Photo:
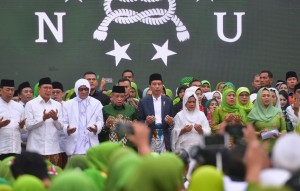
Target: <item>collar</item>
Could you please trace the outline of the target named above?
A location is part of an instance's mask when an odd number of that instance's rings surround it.
[[[152,99],[155,101],[160,101],[162,97],[161,95],[156,99],[152,94]]]
[[[44,102],[45,103],[50,103],[51,104],[52,103],[52,99],[51,98],[47,101],[49,102],[47,102],[39,95],[37,98],[37,99],[39,103]]]
[[[113,103],[111,103],[113,108],[117,110],[125,109],[125,106],[123,102],[122,106],[117,106]]]

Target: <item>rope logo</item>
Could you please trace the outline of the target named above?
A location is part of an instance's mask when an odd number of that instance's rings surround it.
[[[161,25],[168,22],[170,20],[175,24],[177,33],[177,37],[180,42],[186,41],[190,38],[190,34],[185,26],[175,13],[176,9],[176,0],[168,0],[169,5],[168,9],[162,9],[158,8],[145,10],[140,12],[137,12],[133,10],[127,9],[123,9],[111,10],[111,4],[112,0],[104,0],[104,8],[106,16],[103,20],[99,26],[95,31],[92,38],[102,41],[106,40],[108,28],[112,21],[119,24],[131,24],[139,22],[149,25]],[[132,3],[138,1],[149,3],[153,3],[161,0],[119,0],[120,2],[127,3]]]

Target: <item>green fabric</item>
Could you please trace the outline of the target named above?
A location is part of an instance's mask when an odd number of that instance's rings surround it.
[[[10,183],[5,179],[0,177],[0,185],[10,185]]]
[[[89,169],[87,168],[92,168],[93,166],[88,160],[86,156],[82,155],[75,155],[68,159],[68,161],[65,167],[66,171],[68,169],[74,169],[78,168],[82,170]]]
[[[203,166],[195,170],[192,175],[191,178],[189,187],[187,191],[222,191],[224,190],[223,181],[223,176],[222,172],[215,168],[215,167],[207,165],[208,166]]]
[[[230,88],[234,90],[235,92],[236,90],[236,88],[234,84],[230,82],[226,82],[224,85],[223,90],[228,89],[226,88]]]
[[[225,111],[229,113],[234,113],[240,110],[240,109],[236,102],[235,103],[234,105],[229,105],[226,100],[227,95],[232,92],[236,93],[235,92],[233,89],[229,88],[228,90],[228,88],[224,90],[222,94],[222,100],[221,105],[220,107]]]
[[[108,171],[108,163],[112,154],[116,151],[122,148],[121,145],[122,144],[110,142],[104,142],[96,146],[89,148],[87,152],[87,158],[97,170],[103,171],[106,172]]]
[[[166,96],[167,96],[172,99],[173,99],[173,94],[172,90],[166,88]]]
[[[205,103],[205,108],[209,108],[211,101],[216,101],[217,105],[219,106],[217,99],[213,98],[209,100]]]
[[[103,191],[104,189],[105,182],[106,180],[106,176],[105,176],[95,169],[89,168],[91,169],[85,169],[83,172],[84,174],[94,182],[98,189],[98,191]]]
[[[42,181],[34,176],[30,175],[23,175],[19,177],[18,177],[16,181],[14,182],[13,186],[13,190],[16,191],[46,191],[45,185],[41,182]]]
[[[184,165],[182,161],[176,156],[172,153],[164,153],[158,156],[151,156],[145,157],[141,164],[137,166],[129,180],[124,190],[125,191],[177,191],[183,187]]]
[[[106,93],[107,96],[110,96],[112,92],[112,90],[108,90]]]
[[[7,185],[0,185],[0,191],[13,191],[12,187]]]
[[[65,92],[66,97],[65,95],[65,101],[67,101],[71,99],[71,97],[75,92],[74,88],[71,89]]]
[[[111,191],[122,191],[125,187],[128,182],[128,180],[135,174],[133,174],[136,169],[138,165],[142,163],[142,158],[136,153],[131,149],[127,148],[124,148],[114,153],[109,164],[109,175],[106,184],[106,189],[104,190]]]
[[[254,184],[249,184],[247,188],[247,191],[292,191],[292,189],[285,187],[277,188],[279,187],[262,187],[258,185]]]
[[[278,113],[281,113],[281,110],[277,108],[274,107],[272,102],[272,98],[270,99],[270,103],[268,107],[267,108],[263,105],[262,98],[262,93],[264,90],[270,91],[264,88],[262,88],[258,91],[257,96],[257,98],[251,111],[248,115],[248,118],[250,122],[262,121],[267,122],[274,118]],[[271,93],[270,96],[271,98]]]
[[[78,170],[69,170],[64,172],[56,178],[54,180],[51,185],[49,189],[49,191],[99,191],[96,185],[93,180],[92,180],[88,177],[82,172]]]
[[[209,85],[210,89],[209,93],[211,90],[211,86],[210,82],[206,80],[202,80],[201,83],[202,85],[207,84]]]
[[[38,97],[39,93],[38,91],[39,83],[36,83],[34,87],[34,98]]]
[[[183,77],[180,81],[180,85],[185,85],[189,86],[189,83],[195,78],[191,77]]]
[[[255,129],[258,133],[259,132],[263,130],[272,130],[276,128],[277,128],[279,132],[284,133],[286,132],[286,125],[284,117],[282,114],[278,113],[278,114],[273,117],[273,118],[268,121],[255,121],[254,123]]]
[[[10,167],[9,165],[2,161],[0,161],[0,177],[5,179],[6,180],[10,183],[12,184],[15,180],[11,172]]]
[[[4,163],[9,166],[11,165],[16,157],[14,156],[9,156],[11,157],[7,157],[3,160],[1,161]]]
[[[298,122],[294,128],[294,131],[299,134],[300,134],[300,122]]]
[[[251,110],[253,106],[253,105],[250,100],[250,92],[248,88],[244,87],[240,87],[237,91],[236,94],[237,100],[237,104],[238,106],[246,111],[246,113],[249,113]],[[243,92],[247,92],[249,94],[249,98],[247,103],[244,106],[241,102],[240,104],[239,95]]]
[[[173,101],[173,105],[175,105],[180,102],[181,99],[178,97],[176,97]]]
[[[135,82],[131,82],[131,86],[135,91],[135,97],[134,98],[138,100],[140,99],[139,95],[138,94],[138,88],[136,83]]]

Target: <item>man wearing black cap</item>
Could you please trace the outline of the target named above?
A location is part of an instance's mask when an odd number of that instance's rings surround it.
[[[24,107],[25,107],[26,103],[31,100],[33,99],[33,91],[28,81],[21,83],[18,87],[18,94],[20,99],[19,103]]]
[[[66,143],[65,147],[67,156],[78,155],[85,155],[88,149],[91,147],[99,144],[98,135],[101,131],[103,126],[103,118],[102,109],[103,107],[100,101],[88,95],[90,94],[91,88],[88,80],[84,79],[80,79],[76,81],[74,89],[76,97],[64,103],[63,119],[64,127],[64,131],[66,135]]]
[[[298,125],[299,125],[300,121],[300,89],[300,83],[299,83],[294,86],[294,92],[292,98],[293,96],[293,104],[287,107],[286,111],[287,113],[287,115],[290,120],[291,121],[294,128]]]
[[[63,102],[64,92],[62,83],[55,81],[56,82],[52,82],[52,93],[51,98],[54,100],[60,102],[58,103],[62,103]]]
[[[288,92],[289,96],[292,96],[294,92],[294,88],[295,86],[298,82],[298,80],[297,73],[293,71],[288,71],[286,74],[286,81],[288,88]]]
[[[151,151],[160,153],[162,152],[171,151],[171,142],[170,137],[171,129],[174,125],[173,114],[173,107],[172,100],[167,97],[162,95],[163,85],[162,78],[160,74],[155,73],[149,76],[149,87],[152,92],[152,96],[148,96],[139,101],[138,119],[146,123],[151,129]]]
[[[123,86],[113,86],[111,97],[111,99],[112,103],[103,107],[103,114],[105,122],[104,131],[107,131],[109,135],[109,140],[113,142],[120,142],[124,145],[126,145],[131,146],[131,145],[127,140],[127,138],[126,133],[118,132],[118,129],[114,128],[116,123],[116,122],[120,122],[125,123],[130,122],[137,119],[137,114],[136,110],[133,106],[126,104],[124,104],[125,96],[125,87]]]
[[[24,117],[24,108],[18,103],[12,100],[14,92],[14,82],[15,81],[11,80],[1,79],[0,90],[1,94],[0,103],[0,156],[0,161],[7,157],[15,155],[21,153],[21,136],[19,132],[24,131],[24,127],[26,119]]]
[[[55,100],[51,99],[52,87],[52,83],[50,78],[46,77],[39,80],[39,86],[38,88],[39,96],[32,100],[27,103],[25,107],[26,124],[26,128],[28,132],[27,150],[41,154],[44,158],[48,160],[55,165],[62,166],[62,161],[60,155],[61,151],[59,143],[59,130],[63,130],[63,126],[61,122],[62,118],[61,104]]]

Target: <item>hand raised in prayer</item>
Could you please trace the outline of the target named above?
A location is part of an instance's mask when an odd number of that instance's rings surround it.
[[[146,118],[146,124],[149,125],[155,122],[155,116],[153,115],[150,116],[149,114]]]
[[[56,111],[52,110],[48,113],[50,113],[50,117],[55,121],[58,120],[58,111],[56,108]]]
[[[68,127],[67,130],[68,135],[69,135],[73,134],[76,130],[78,128],[74,127],[72,128]]]
[[[173,117],[172,117],[168,115],[165,117],[165,121],[169,126],[173,126],[174,125],[174,121]]]
[[[194,128],[199,134],[203,134],[203,130],[201,125],[200,124],[196,124],[195,123]]]
[[[97,132],[97,126],[95,125],[92,127],[88,127],[87,130],[89,130],[89,131],[94,133],[95,135]]]
[[[191,131],[193,127],[193,125],[185,125],[187,126],[183,126],[185,127],[181,129],[179,136]]]
[[[22,129],[24,128],[26,120],[26,117],[25,119],[21,120],[17,123],[19,123],[19,128]]]
[[[7,120],[3,120],[3,116],[0,120],[0,128],[1,128],[8,125],[10,122],[10,120],[6,119]]]
[[[50,112],[46,112],[46,109],[44,109],[43,114],[43,121],[45,121],[50,118],[51,118],[51,116]]]

